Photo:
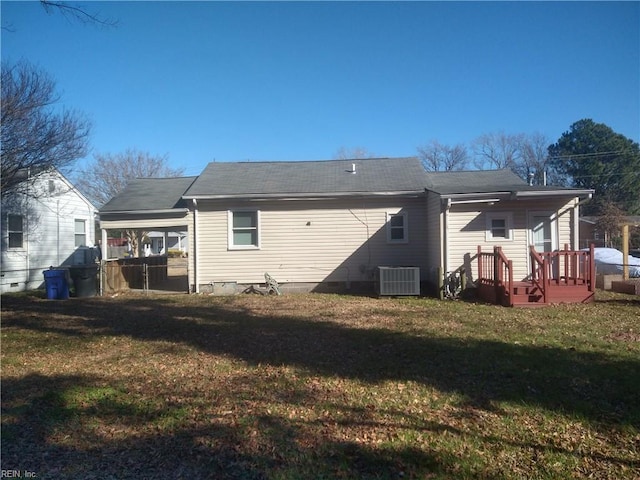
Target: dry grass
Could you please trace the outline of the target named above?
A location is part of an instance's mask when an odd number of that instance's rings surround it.
[[[2,309],[2,468],[35,472],[39,478],[231,478],[264,479],[333,478],[612,478],[640,478],[640,302],[636,297],[601,294],[596,304],[524,310],[426,299],[379,299],[325,295],[294,295],[281,297],[135,296],[48,301],[31,295],[4,296]]]

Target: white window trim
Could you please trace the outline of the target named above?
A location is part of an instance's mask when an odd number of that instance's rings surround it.
[[[228,250],[261,250],[261,212],[257,209],[239,208],[237,209],[232,209],[228,210],[227,220],[228,226]],[[257,229],[256,227],[257,239],[257,245],[235,245],[233,239],[233,214],[236,212],[249,212],[256,213]]]
[[[392,244],[406,244],[409,242],[408,233],[409,235],[408,220],[408,212],[397,211],[395,212],[386,212],[386,229],[387,243]],[[392,239],[391,233],[392,229],[391,224],[391,216],[403,216],[403,239]]]
[[[514,242],[513,219],[513,212],[486,212],[486,225],[485,240],[488,242]],[[492,230],[492,220],[502,219],[505,220],[505,228],[507,236],[506,238],[502,237],[494,237]]]
[[[88,245],[87,238],[87,220],[83,219],[74,219],[74,243],[75,247],[86,246]],[[76,226],[80,223],[82,223],[84,232],[80,233],[76,232]],[[77,245],[77,240],[81,235],[84,237],[83,240],[82,245]]]
[[[15,251],[20,250],[25,250],[25,218],[23,215],[17,214],[8,213],[6,217],[7,232],[7,236],[6,241],[7,250],[11,250]],[[18,233],[18,230],[10,230],[9,225],[9,216],[20,217],[22,221],[22,229],[20,232],[22,236],[21,246],[15,247],[10,246],[10,238],[12,233]]]

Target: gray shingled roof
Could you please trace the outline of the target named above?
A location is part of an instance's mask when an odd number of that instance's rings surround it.
[[[524,192],[557,193],[564,192],[568,195],[581,194],[588,190],[548,186],[529,185],[509,169],[494,170],[459,171],[445,172],[426,172],[426,188],[441,195],[494,193],[505,192]]]
[[[185,198],[250,198],[291,196],[296,197],[325,197],[338,195],[419,193],[427,189],[446,197],[471,194],[512,193],[527,195],[582,195],[592,191],[553,187],[529,186],[509,169],[497,170],[441,172],[425,172],[419,160],[415,157],[401,158],[284,162],[210,163],[199,177],[161,178],[144,178],[131,181],[125,190],[99,209],[100,213],[160,211],[187,207]],[[350,172],[354,163],[356,174]]]
[[[211,198],[277,196],[288,195],[307,196],[320,195],[318,196],[402,192],[424,192],[425,173],[419,160],[413,156],[409,158],[390,158],[345,160],[278,162],[210,163],[185,194],[185,198]],[[356,174],[351,174],[352,164],[355,164]]]
[[[426,174],[427,180],[425,187],[439,194],[470,193],[509,192],[527,185],[523,180],[508,169],[500,170],[466,171],[436,172],[429,172]]]
[[[167,210],[175,208],[186,208],[186,205],[182,197],[184,193],[194,181],[197,177],[193,176],[191,177],[165,178],[140,178],[130,181],[125,189],[119,194],[106,203],[99,211],[102,213],[125,211],[152,211]]]

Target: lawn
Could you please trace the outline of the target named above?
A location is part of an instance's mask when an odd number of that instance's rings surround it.
[[[267,297],[254,295],[215,297],[202,295],[102,297],[51,301],[32,294],[2,296],[2,469],[54,479],[287,479],[356,478],[405,479],[640,478],[640,301],[638,297],[600,293],[595,304],[519,309],[419,298],[397,299],[310,294]]]

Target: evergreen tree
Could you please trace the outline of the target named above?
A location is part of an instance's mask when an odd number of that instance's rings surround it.
[[[630,139],[613,131],[609,126],[585,118],[571,125],[570,130],[562,134],[557,142],[549,147],[550,163],[558,173],[565,176],[568,184],[580,188],[590,188],[595,190],[594,201],[585,206],[585,213],[598,214],[604,205],[615,204],[629,215],[640,213],[640,146]]]

